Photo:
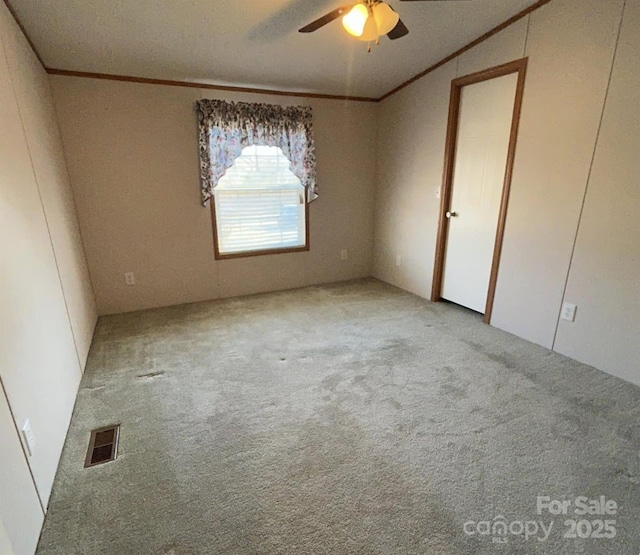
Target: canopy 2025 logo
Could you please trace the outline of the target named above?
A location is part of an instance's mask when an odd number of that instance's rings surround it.
[[[591,499],[585,496],[580,496],[571,500],[567,499],[559,500],[546,496],[538,496],[536,502],[536,515],[541,516],[550,516],[554,517],[569,516],[576,517],[563,519],[563,537],[569,539],[575,538],[594,539],[613,539],[616,535],[616,520],[607,517],[615,516],[618,511],[618,504],[613,500],[607,500],[605,496],[601,496],[597,499]],[[493,543],[508,543],[509,536],[518,537],[526,541],[535,540],[542,542],[546,541],[553,532],[555,521],[542,519],[536,520],[513,520],[509,523],[503,515],[498,515],[491,520],[469,521],[465,522],[463,526],[464,533],[468,536],[490,536]],[[558,525],[556,529],[562,526]]]

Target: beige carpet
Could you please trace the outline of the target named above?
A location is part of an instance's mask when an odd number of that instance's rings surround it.
[[[346,554],[635,554],[640,553],[639,388],[482,324],[478,316],[455,306],[431,303],[374,280],[356,282],[139,312],[100,319],[60,465],[38,553],[42,555]],[[90,429],[116,422],[122,424],[119,458],[114,462],[86,470],[82,467]],[[536,514],[536,496],[575,501],[579,495],[598,500],[601,495],[617,503],[616,515],[575,517],[573,504],[568,515]],[[566,519],[615,522],[615,538],[565,538]],[[500,525],[483,534],[488,524],[504,520],[510,526],[504,536]]]

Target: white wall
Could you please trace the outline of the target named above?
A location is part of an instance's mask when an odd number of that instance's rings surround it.
[[[274,290],[371,275],[374,192],[375,104],[369,103],[224,93],[208,90],[57,76],[51,78],[99,312],[104,314]],[[320,198],[310,205],[310,251],[218,261],[214,259],[210,209],[200,206],[197,125],[194,104],[200,97],[285,104],[310,104],[313,109]],[[137,283],[133,288],[125,286],[123,274],[133,270]],[[340,260],[341,249],[348,249],[348,260]]]
[[[17,26],[11,25],[12,35],[7,37],[8,62],[19,106],[33,168],[44,207],[58,269],[81,366],[84,367],[93,333],[96,318],[95,303],[76,215],[74,199],[72,193],[48,76],[37,61]]]
[[[580,305],[576,324],[561,323],[556,348],[576,358],[640,384],[640,373],[630,362],[637,359],[638,347],[632,342],[638,331],[639,271],[637,251],[640,235],[636,225],[617,220],[611,211],[603,218],[603,197],[617,190],[617,203],[609,206],[629,215],[640,207],[630,176],[638,169],[630,152],[637,151],[638,117],[622,116],[623,109],[637,112],[638,100],[627,91],[637,85],[639,70],[630,53],[638,45],[622,35],[610,96],[611,100],[599,142],[598,136],[625,0],[555,0],[384,101],[380,107],[378,142],[378,199],[375,224],[375,276],[425,297],[430,295],[439,204],[436,193],[441,186],[450,84],[451,79],[526,56],[529,62],[502,257],[491,324],[552,349],[596,142],[599,147],[570,276],[567,300]],[[639,0],[627,0],[625,27],[629,36],[639,28],[634,14]],[[396,255],[402,255],[402,266],[395,266]],[[614,330],[610,326],[611,318],[619,318]]]
[[[455,78],[456,65],[455,61],[440,68],[386,100],[379,111],[379,122],[377,177],[378,188],[376,200],[375,253],[374,276],[424,297],[429,297],[434,256],[439,202],[436,193],[440,186],[446,131],[450,81]],[[401,266],[396,266],[396,256],[401,256]]]
[[[64,159],[48,78],[4,4],[0,4],[0,194],[0,289],[2,296],[0,307],[0,377],[5,391],[0,397],[0,429],[2,449],[0,460],[0,520],[16,555],[32,554],[48,500],[96,320],[96,312]],[[37,441],[33,456],[27,456],[18,433],[28,418]]]
[[[640,256],[640,0],[627,0],[622,28],[601,128],[577,239],[576,247],[565,296],[566,301],[579,305],[575,324],[560,320],[555,347],[559,352],[588,363],[630,381],[640,384]]]
[[[2,522],[0,520],[0,554],[5,555],[14,555],[14,552],[10,543],[9,538],[5,530]]]
[[[619,27],[623,0],[554,0],[531,15],[526,51],[529,61],[503,249],[494,305],[492,324],[551,349],[559,312],[581,205],[594,149]]]
[[[34,553],[44,516],[16,431],[7,400],[0,386],[0,444],[2,448],[2,455],[0,459],[0,555],[6,555],[10,553],[17,555],[25,555]],[[13,551],[6,549],[8,543]]]

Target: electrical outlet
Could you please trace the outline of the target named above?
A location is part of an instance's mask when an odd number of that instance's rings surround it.
[[[341,260],[346,260],[348,257],[348,251],[346,249],[342,249],[344,250],[341,250]]]
[[[125,281],[126,285],[131,286],[135,285],[136,284],[134,272],[129,272],[124,274]]]
[[[573,322],[575,321],[577,306],[573,304],[568,303],[564,303],[562,307],[561,316],[562,319],[568,321]]]
[[[29,419],[27,419],[24,424],[22,428],[22,432],[25,442],[29,456],[32,457],[34,454],[36,445],[35,438]]]
[[[400,267],[402,263],[402,259],[401,255],[397,255],[396,258],[396,263],[395,261],[396,266]]]

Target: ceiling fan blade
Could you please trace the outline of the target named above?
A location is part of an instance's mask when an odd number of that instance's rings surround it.
[[[398,0],[402,2],[415,1],[439,1],[437,2],[446,1],[471,1],[469,0]]]
[[[298,30],[301,33],[310,33],[315,31],[338,18],[342,15],[347,13],[347,12],[353,5],[348,5],[336,9],[332,11]]]
[[[394,40],[402,37],[408,34],[409,30],[401,20],[399,20],[395,27],[386,35],[392,40]]]

